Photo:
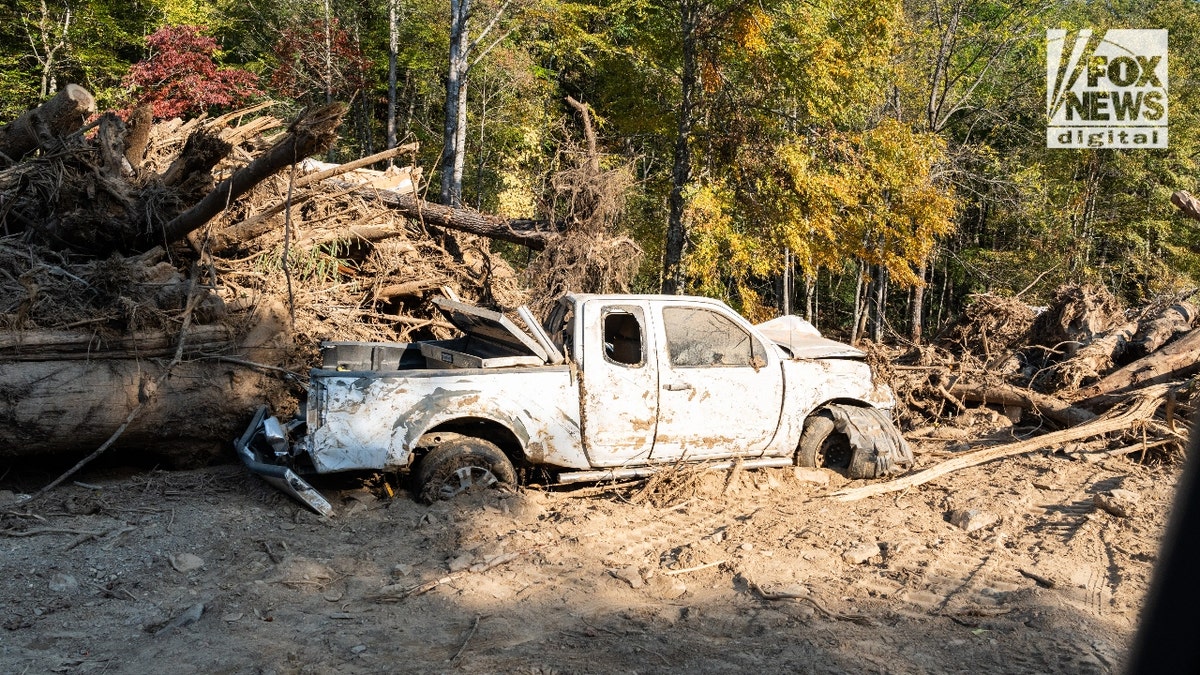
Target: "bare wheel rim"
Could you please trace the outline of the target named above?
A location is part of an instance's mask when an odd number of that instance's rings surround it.
[[[495,485],[498,481],[495,475],[487,468],[478,466],[466,466],[458,469],[446,479],[444,483],[439,487],[438,494],[441,499],[449,499],[472,488],[478,487],[489,488]]]
[[[836,433],[831,433],[821,444],[817,451],[816,462],[816,467],[848,467],[852,456],[853,450],[844,434]]]

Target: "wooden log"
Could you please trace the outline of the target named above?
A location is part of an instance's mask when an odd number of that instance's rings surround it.
[[[909,489],[957,471],[1007,457],[1023,454],[1129,428],[1133,424],[1150,419],[1165,400],[1169,388],[1161,384],[1138,392],[1131,402],[1119,411],[1115,409],[1084,424],[1021,441],[966,453],[916,473],[890,481],[833,493],[829,496],[839,501],[854,501],[868,497]]]
[[[399,146],[322,171],[305,175],[296,181],[297,188],[306,186],[329,178],[338,176],[363,167],[407,153],[415,153],[419,148],[419,143],[412,143]]]
[[[147,400],[144,408],[123,433],[117,446],[163,455],[183,464],[199,464],[227,451],[229,441],[240,433],[255,408],[264,401],[286,396],[286,384],[279,378],[244,366],[212,360],[179,363],[154,396],[147,398],[165,366],[161,361],[125,359],[94,359],[28,362],[0,361],[0,429],[6,442],[0,445],[0,459],[81,455],[106,441],[140,400]]]
[[[145,332],[109,337],[86,331],[41,330],[37,331],[12,331],[0,333],[0,360],[21,361],[41,361],[106,358],[153,358],[170,357],[174,352],[181,336],[164,332]],[[207,352],[234,347],[235,334],[229,327],[221,325],[196,325],[189,328],[184,338],[185,354]]]
[[[1078,406],[1089,407],[1104,403],[1110,395],[1122,394],[1141,387],[1186,378],[1200,372],[1200,329],[1193,329],[1175,341],[1151,354],[1110,373],[1098,382],[1079,391],[1076,397]]]
[[[1048,378],[1055,389],[1075,390],[1085,381],[1099,379],[1101,375],[1111,369],[1115,360],[1123,353],[1136,332],[1137,322],[1130,322],[1108,330],[1086,342],[1068,359],[1056,365],[1050,373]]]
[[[376,298],[389,300],[396,297],[403,296],[408,296],[427,291],[436,289],[441,285],[442,281],[436,278],[428,278],[396,284],[389,284],[378,289],[375,293]]]
[[[53,97],[37,107],[27,111],[17,119],[0,127],[0,153],[14,161],[58,137],[65,136],[81,128],[86,120],[96,109],[94,97],[84,88],[75,84],[68,84]]]
[[[1047,418],[1065,427],[1070,427],[1090,421],[1096,417],[1095,413],[1073,406],[1067,402],[1057,398],[1004,383],[992,384],[979,384],[958,382],[949,389],[949,393],[961,399],[988,404],[997,404],[1006,406],[1017,406]]]
[[[1152,319],[1146,322],[1135,337],[1130,346],[1130,351],[1139,358],[1154,352],[1171,339],[1178,333],[1184,332],[1190,329],[1197,315],[1197,307],[1190,302],[1182,301],[1169,307]]]
[[[342,103],[337,103],[303,113],[289,128],[288,132],[268,150],[224,181],[198,203],[174,218],[159,230],[144,236],[141,243],[145,247],[178,241],[207,222],[219,213],[231,202],[276,172],[310,155],[327,149],[336,137],[335,133],[347,108]]]
[[[139,168],[143,160],[153,124],[152,106],[148,105],[141,105],[132,111],[127,128],[125,143],[125,157],[132,167]]]
[[[387,190],[363,188],[359,194],[373,198],[384,206],[398,211],[410,218],[424,223],[522,245],[534,250],[543,250],[548,242],[558,235],[558,229],[545,221],[522,219],[508,219],[463,208],[455,208],[425,201],[410,194],[402,194]]]
[[[232,145],[221,139],[217,133],[202,128],[189,135],[182,150],[158,179],[163,185],[172,186],[178,185],[196,174],[206,174],[232,151]]]

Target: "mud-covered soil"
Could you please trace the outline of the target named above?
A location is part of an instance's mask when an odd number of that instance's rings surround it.
[[[1180,464],[1141,465],[1118,457],[1092,462],[1059,454],[1039,454],[969,469],[908,492],[852,503],[822,497],[844,480],[828,471],[830,486],[802,480],[790,469],[708,473],[670,506],[635,504],[623,495],[526,489],[515,495],[479,494],[428,507],[399,492],[391,500],[352,481],[318,483],[339,509],[337,518],[324,522],[233,464],[189,472],[95,471],[30,506],[14,505],[11,494],[36,488],[41,477],[8,476],[0,493],[0,671],[16,673],[573,672],[1112,672],[1120,669],[1146,592]],[[1135,493],[1132,514],[1121,518],[1093,506],[1094,494],[1116,488]],[[975,522],[999,521],[970,533],[947,520],[954,509],[980,509]],[[917,447],[921,464],[931,464],[941,453]]]

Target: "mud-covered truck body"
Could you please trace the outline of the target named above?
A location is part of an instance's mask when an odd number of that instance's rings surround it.
[[[543,467],[564,483],[638,476],[681,461],[742,462],[745,467],[839,462],[858,478],[885,475],[911,463],[911,454],[890,420],[891,391],[875,383],[862,351],[824,338],[806,322],[787,316],[755,327],[718,300],[687,296],[569,295],[561,299],[543,326],[522,308],[523,330],[502,314],[442,298],[435,301],[465,336],[451,340],[410,343],[324,343],[322,367],[312,370],[307,402],[298,417],[284,425],[261,410],[236,447],[249,467],[320,511],[319,496],[298,475],[359,470],[409,471],[418,497],[427,500],[449,497],[471,486],[515,483],[517,467]]]

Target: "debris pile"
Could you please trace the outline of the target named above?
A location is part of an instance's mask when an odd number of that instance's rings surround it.
[[[258,403],[291,410],[320,340],[408,340],[448,336],[451,330],[428,298],[445,285],[469,302],[512,309],[526,300],[515,273],[479,235],[502,238],[540,249],[559,235],[540,222],[511,220],[427,203],[419,198],[420,170],[371,171],[367,167],[416,149],[410,145],[339,166],[302,161],[332,144],[344,110],[340,104],[305,111],[289,125],[266,114],[266,104],[212,118],[151,122],[148,110],[135,110],[127,123],[110,112],[95,118],[91,95],[72,84],[55,98],[0,129],[0,417],[8,442],[0,457],[76,454],[120,435],[120,445],[167,453],[190,464],[224,451]]]
[[[1200,371],[1200,329],[1196,321],[1195,289],[1159,298],[1138,310],[1125,310],[1106,289],[1085,285],[1067,285],[1056,290],[1047,308],[1028,308],[1017,299],[978,294],[959,320],[944,331],[936,344],[916,347],[904,353],[886,353],[886,348],[875,347],[874,362],[889,362],[880,369],[896,391],[899,400],[898,415],[908,429],[907,437],[946,442],[952,459],[885,487],[873,486],[874,493],[916,485],[949,472],[1002,457],[1039,450],[1062,451],[1082,459],[1135,454],[1140,458],[1163,458],[1184,450],[1200,399],[1197,375]]]

